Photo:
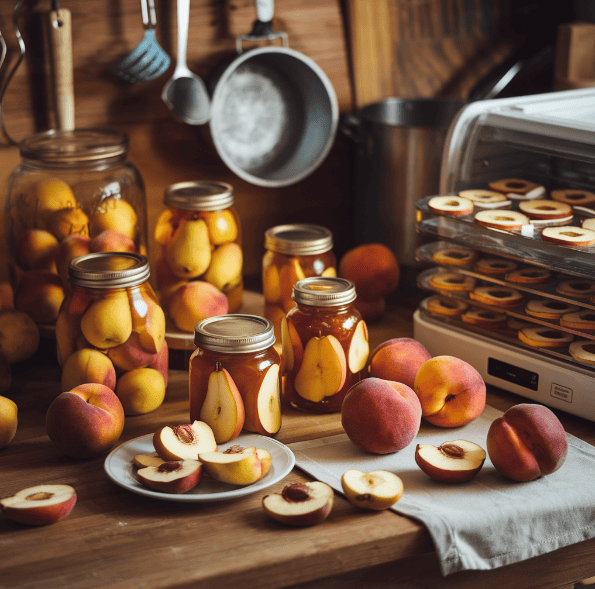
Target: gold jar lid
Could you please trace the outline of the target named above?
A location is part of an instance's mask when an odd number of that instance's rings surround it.
[[[204,319],[195,326],[194,344],[198,347],[213,351],[229,353],[257,352],[272,346],[275,342],[274,327],[272,322],[266,318],[254,315],[238,314],[227,314]]]
[[[108,161],[123,158],[127,154],[129,146],[128,136],[124,132],[108,129],[93,129],[59,130],[52,130],[35,134],[24,139],[19,145],[22,158],[39,164],[52,165],[58,167],[75,167],[81,165],[96,164],[104,160]]]
[[[182,182],[171,185],[166,189],[164,196],[164,202],[165,206],[177,209],[191,211],[215,211],[224,209],[230,207],[234,201],[233,187],[229,184],[224,182],[210,181],[189,181],[187,182]]]
[[[296,303],[311,306],[330,307],[342,305],[353,302],[356,298],[356,294],[355,285],[347,279],[335,277],[325,277],[317,276],[300,280],[293,287],[292,294],[292,298]]]
[[[68,279],[72,285],[94,289],[101,289],[120,288],[137,286],[147,281],[150,275],[150,269],[148,259],[140,254],[121,252],[104,252],[87,254],[77,257],[70,261],[68,269]]]
[[[270,251],[287,255],[312,255],[325,253],[333,248],[333,237],[331,232],[327,229],[321,226],[308,224],[289,224],[274,227],[266,231],[265,236],[265,248]]]

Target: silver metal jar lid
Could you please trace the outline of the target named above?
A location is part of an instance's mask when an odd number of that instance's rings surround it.
[[[129,147],[128,137],[125,133],[110,129],[89,128],[91,129],[61,130],[52,130],[35,134],[24,139],[19,145],[21,156],[25,159],[36,162],[61,166],[73,166],[120,158],[127,154]]]
[[[346,279],[335,277],[321,277],[317,276],[300,280],[293,286],[292,299],[297,303],[312,306],[329,307],[343,305],[352,302],[356,299],[356,294],[355,285],[350,281]]]
[[[77,257],[70,261],[68,269],[68,278],[72,285],[96,289],[120,288],[137,286],[147,281],[150,275],[150,269],[148,259],[140,254],[121,252],[103,252],[87,254]]]
[[[265,248],[270,251],[282,254],[291,255],[311,255],[324,253],[332,249],[333,245],[333,237],[331,232],[327,229],[321,226],[308,224],[290,224],[273,227],[265,232]]]
[[[271,346],[275,343],[274,327],[272,322],[266,318],[254,315],[238,314],[229,314],[207,318],[198,323],[195,327],[194,343],[198,347],[214,351],[229,353],[255,352],[263,350]]]
[[[182,182],[171,185],[166,189],[164,196],[164,204],[168,207],[184,210],[193,211],[213,211],[225,209],[233,204],[234,200],[233,187],[229,184],[223,182],[209,181],[189,181],[187,182]]]

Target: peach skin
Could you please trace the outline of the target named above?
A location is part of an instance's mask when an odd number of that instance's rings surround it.
[[[458,427],[466,424],[477,418],[484,409],[486,400],[486,388],[484,380],[476,369],[463,360],[450,356],[443,355],[429,359],[420,368],[414,381],[414,389],[420,401],[422,409],[422,417],[434,425],[441,427]]]
[[[565,460],[569,448],[564,428],[554,413],[544,405],[524,403],[509,408],[503,416],[493,421],[488,431],[486,444],[489,457],[497,471],[511,480],[525,482],[553,473],[561,467]]]

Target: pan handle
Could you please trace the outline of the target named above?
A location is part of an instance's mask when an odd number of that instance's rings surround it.
[[[257,15],[257,19],[253,22],[253,27],[250,33],[246,35],[241,35],[236,38],[236,44],[237,54],[243,53],[242,40],[252,41],[271,40],[277,38],[281,38],[283,47],[288,48],[288,38],[286,33],[281,31],[275,31],[273,28],[274,4],[274,0],[255,0]]]

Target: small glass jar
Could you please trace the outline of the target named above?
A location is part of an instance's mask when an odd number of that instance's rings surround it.
[[[113,251],[131,251],[147,256],[147,221],[145,188],[140,174],[128,158],[128,136],[118,131],[99,129],[82,129],[70,131],[50,131],[33,135],[20,143],[21,163],[12,173],[8,181],[5,209],[5,231],[9,268],[18,306],[27,311],[44,307],[53,301],[54,313],[49,322],[55,321],[59,306],[55,304],[57,296],[54,292],[61,282],[63,291],[68,289],[68,262],[75,256],[90,252]],[[19,291],[19,283],[24,273],[30,273],[27,282],[39,282],[40,288],[33,294],[25,284]]]
[[[285,320],[287,325],[282,329],[285,370],[283,385],[283,393],[288,402],[295,408],[315,413],[327,413],[340,411],[343,400],[348,390],[363,377],[369,353],[368,328],[353,304],[356,298],[355,285],[348,280],[334,277],[311,277],[299,281],[293,288],[293,299],[298,305],[288,312]]]
[[[273,227],[265,232],[265,252],[262,264],[262,279],[265,304],[264,316],[273,322],[277,339],[281,339],[281,320],[295,305],[292,295],[293,286],[300,280],[308,277],[319,276],[331,277],[336,276],[336,259],[333,251],[333,236],[329,230],[321,226],[308,224],[292,224]]]
[[[170,294],[181,284],[195,280],[207,281],[227,296],[228,312],[233,314],[241,309],[243,296],[243,255],[241,243],[241,226],[239,217],[233,205],[234,195],[232,186],[223,182],[205,181],[175,183],[167,188],[164,197],[165,209],[158,218],[154,232],[156,243],[162,247],[157,263],[157,289],[164,308],[168,312]]]
[[[202,410],[212,375],[216,372],[226,370],[241,395],[245,411],[244,430],[270,436],[276,434],[281,427],[280,382],[280,357],[273,345],[275,341],[273,324],[265,318],[254,315],[231,314],[212,317],[199,322],[196,326],[194,339],[196,348],[190,359],[189,373],[190,421],[198,420],[209,422],[210,416],[204,414]]]
[[[55,328],[58,361],[62,369],[62,389],[67,390],[84,383],[96,383],[103,384],[114,390],[120,399],[127,415],[146,413],[155,409],[163,402],[168,379],[168,345],[165,339],[165,315],[149,282],[150,272],[148,259],[140,254],[119,252],[89,253],[74,259],[69,263],[69,277],[71,287],[60,309]]]

